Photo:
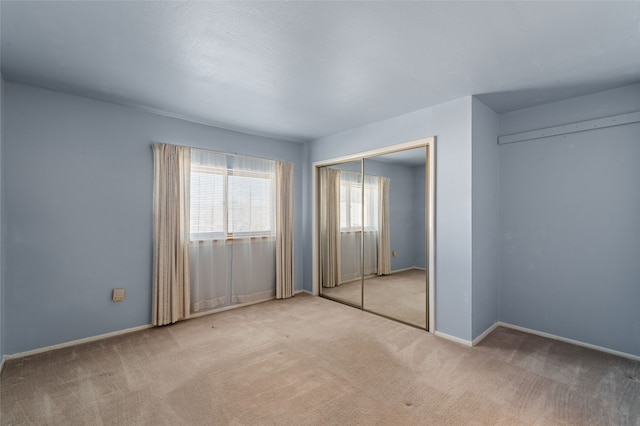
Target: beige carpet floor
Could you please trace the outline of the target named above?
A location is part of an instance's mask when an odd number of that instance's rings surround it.
[[[366,310],[405,322],[426,329],[427,321],[426,308],[427,304],[426,295],[426,271],[418,269],[412,269],[383,276],[366,277],[364,288],[364,305]],[[335,287],[322,289],[323,295],[359,306],[363,303],[361,294],[362,288],[361,281],[354,281]]]
[[[1,378],[1,424],[99,425],[104,424],[136,425],[351,424],[374,425],[464,424],[485,425],[640,425],[640,363],[631,360],[503,328],[498,328],[474,349],[441,339],[421,330],[318,297],[299,295],[292,299],[268,302],[170,325],[6,362]]]

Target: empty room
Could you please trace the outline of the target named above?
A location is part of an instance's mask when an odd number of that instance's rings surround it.
[[[640,425],[640,92],[640,1],[565,2],[313,1],[264,2],[0,1],[0,424],[103,425],[325,424]]]

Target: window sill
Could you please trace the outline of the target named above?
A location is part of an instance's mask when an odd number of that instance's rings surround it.
[[[196,243],[200,244],[208,242],[231,242],[235,241],[258,240],[275,240],[275,235],[264,235],[260,236],[239,236],[235,237],[215,238],[210,239],[190,240],[190,243],[194,244]]]

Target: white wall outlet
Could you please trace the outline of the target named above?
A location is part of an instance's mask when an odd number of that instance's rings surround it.
[[[395,257],[397,257],[397,251],[395,250],[392,251],[392,256]]]
[[[125,296],[125,289],[123,288],[114,288],[113,291],[113,301],[116,302],[121,302],[124,300]]]

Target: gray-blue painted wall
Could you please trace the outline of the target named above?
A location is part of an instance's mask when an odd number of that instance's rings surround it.
[[[295,163],[295,281],[297,290],[302,288],[304,245],[302,237],[302,173],[304,161],[303,145],[239,133],[148,113],[135,109],[7,82],[5,89],[6,132],[4,141],[5,215],[3,222],[6,227],[5,251],[6,259],[4,307],[4,353],[11,354],[151,323],[152,186],[153,172],[152,143],[158,141],[290,161]],[[124,303],[111,302],[111,292],[114,287],[125,287],[127,292]]]
[[[472,192],[473,214],[472,219],[473,257],[472,262],[473,274],[473,302],[472,306],[473,336],[474,340],[498,320],[499,305],[500,256],[499,241],[499,153],[497,141],[498,131],[498,115],[474,97],[472,103],[472,137],[473,141],[472,184]]]
[[[427,265],[426,238],[419,238],[426,235],[426,217],[427,213],[426,206],[426,166],[417,166],[412,168],[413,180],[413,203],[412,228],[415,232],[414,245],[412,249],[414,256],[413,265],[420,268],[426,269]]]
[[[436,192],[436,327],[440,332],[466,340],[471,340],[471,284],[472,280],[471,221],[471,97],[465,97],[405,115],[344,132],[311,142],[311,162],[326,160],[436,135],[437,139]],[[312,214],[310,205],[307,214]],[[311,250],[311,240],[307,250]]]
[[[0,274],[0,354],[9,354],[150,323],[152,142],[160,141],[280,159],[296,163],[296,255],[296,288],[311,290],[311,163],[433,135],[438,137],[436,197],[437,305],[436,327],[441,332],[467,340],[477,337],[495,317],[502,321],[640,356],[640,315],[634,304],[640,297],[639,193],[637,189],[640,131],[638,124],[498,147],[498,168],[492,140],[496,115],[470,96],[302,145],[233,132],[8,82],[0,90],[0,128],[7,127],[0,140],[0,184],[6,200],[0,195],[0,221],[5,235],[0,254],[7,259]],[[640,110],[640,84],[615,90],[500,115],[498,133],[502,135]],[[120,305],[109,301],[112,287],[127,286],[127,300]],[[497,222],[500,252],[497,284],[492,234]],[[496,196],[496,172],[499,184],[499,204],[493,202]]]
[[[516,143],[500,146],[500,196],[502,273],[500,296],[500,319],[505,322],[611,349],[640,356],[640,195],[640,123]],[[500,115],[500,134],[503,135],[636,111],[640,111],[640,84]]]

